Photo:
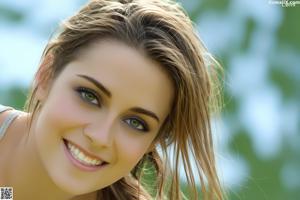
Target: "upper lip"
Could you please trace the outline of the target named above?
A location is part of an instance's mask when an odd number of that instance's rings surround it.
[[[101,158],[100,157],[93,154],[87,151],[75,143],[69,140],[65,139],[64,140],[64,141],[69,143],[76,147],[77,148],[81,151],[86,155],[91,158],[93,158],[101,161],[105,163],[108,163]]]

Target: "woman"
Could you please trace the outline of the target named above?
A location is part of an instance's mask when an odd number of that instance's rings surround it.
[[[223,199],[222,193],[215,167],[215,163],[210,124],[210,114],[217,102],[215,72],[218,66],[209,55],[197,36],[187,15],[179,5],[171,1],[151,0],[92,0],[73,16],[63,22],[56,36],[50,40],[45,49],[27,101],[25,112],[15,111],[11,108],[3,107],[0,117],[2,137],[0,146],[1,158],[0,175],[0,185],[13,186],[15,199],[88,199],[169,199],[176,200],[185,198],[180,189],[180,166],[183,166],[189,187],[188,199],[198,199],[199,195],[195,183],[199,179],[201,183],[201,194],[204,199]],[[196,170],[192,170],[192,163],[196,165]]]

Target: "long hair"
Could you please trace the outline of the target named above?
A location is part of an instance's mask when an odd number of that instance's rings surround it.
[[[79,12],[62,22],[56,34],[50,40],[43,53],[40,66],[37,72],[25,106],[26,110],[34,116],[37,112],[40,102],[36,97],[36,93],[42,84],[50,86],[67,64],[80,55],[80,51],[97,40],[114,39],[122,42],[146,54],[146,56],[160,64],[172,80],[175,88],[175,95],[172,109],[155,138],[156,148],[142,159],[129,175],[107,187],[98,191],[99,199],[115,199],[119,200],[144,199],[164,199],[179,200],[185,198],[180,188],[180,167],[183,166],[189,190],[189,199],[198,199],[201,193],[203,199],[223,199],[223,193],[217,173],[213,148],[210,114],[217,108],[219,98],[218,75],[221,68],[208,52],[200,40],[191,20],[179,4],[168,0],[92,0],[82,7]],[[147,170],[152,173],[153,180],[150,185],[144,184],[142,180],[147,174]],[[200,192],[197,187],[196,180],[200,180]]]

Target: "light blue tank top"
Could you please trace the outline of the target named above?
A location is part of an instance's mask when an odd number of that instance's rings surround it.
[[[4,136],[6,131],[13,121],[18,117],[21,112],[18,111],[13,109],[12,107],[4,106],[0,104],[0,115],[3,111],[4,112],[8,110],[12,110],[4,120],[2,124],[0,124],[0,140],[1,140],[3,136]]]

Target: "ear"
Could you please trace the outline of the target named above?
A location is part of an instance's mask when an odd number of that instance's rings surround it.
[[[48,94],[52,80],[52,73],[53,71],[52,66],[53,62],[53,58],[52,54],[47,54],[43,59],[37,72],[35,76],[35,82],[34,82],[36,89],[37,87],[36,96],[38,100],[44,101]]]

